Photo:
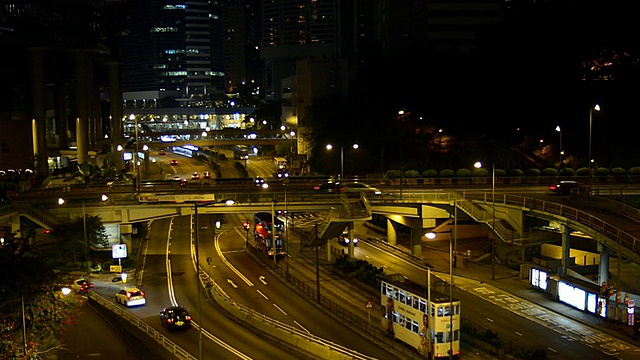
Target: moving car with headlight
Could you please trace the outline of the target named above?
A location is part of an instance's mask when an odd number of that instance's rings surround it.
[[[351,239],[349,237],[348,232],[346,229],[338,238],[338,243],[347,246],[351,243]],[[357,245],[359,241],[357,237],[354,236],[353,239],[353,243],[355,247]]]
[[[550,190],[555,193],[563,195],[569,195],[573,188],[574,189],[578,189],[580,184],[576,181],[561,181],[558,183],[550,186]]]
[[[356,183],[346,184],[344,188],[344,192],[363,192],[370,195],[379,195],[383,193],[377,188],[364,183],[358,182],[354,182]]]
[[[128,288],[122,289],[116,293],[115,298],[116,302],[120,304],[124,305],[128,307],[145,305],[146,303],[145,293],[141,290],[135,287]]]
[[[169,330],[187,329],[191,327],[191,317],[188,312],[184,306],[171,306],[163,309],[160,313],[160,319],[163,326]]]
[[[75,293],[82,294],[86,293],[90,290],[94,289],[95,288],[94,284],[85,279],[77,279],[72,282],[71,288]]]

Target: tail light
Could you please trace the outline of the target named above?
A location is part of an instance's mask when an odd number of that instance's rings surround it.
[[[188,314],[185,318],[185,319],[190,321],[191,320],[191,316],[189,315]]]
[[[168,318],[167,321],[167,323],[173,323],[174,322],[173,318]]]

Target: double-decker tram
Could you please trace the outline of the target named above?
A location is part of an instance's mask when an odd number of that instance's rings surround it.
[[[422,355],[429,359],[441,359],[445,358],[458,359],[460,355],[460,301],[434,290],[428,291],[426,287],[406,280],[399,282],[387,279],[381,281],[381,292],[382,326],[390,335],[414,348]]]
[[[269,256],[273,256],[280,257],[286,255],[284,244],[284,222],[276,217],[274,222],[272,219],[272,214],[267,212],[259,212],[254,214],[254,235],[256,246],[259,250]]]

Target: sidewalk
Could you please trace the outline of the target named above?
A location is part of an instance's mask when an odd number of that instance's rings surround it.
[[[632,342],[632,328],[621,323],[616,324],[589,313],[581,311],[571,306],[553,299],[547,294],[539,290],[533,289],[527,278],[521,279],[519,271],[511,269],[496,262],[495,267],[491,264],[490,255],[479,252],[482,248],[486,249],[485,244],[472,244],[478,240],[470,239],[459,239],[457,244],[460,253],[467,249],[473,249],[474,254],[465,267],[459,254],[456,266],[453,270],[455,276],[479,281],[495,287],[522,299],[538,305],[558,314],[569,318],[622,340]],[[423,248],[423,257],[426,263],[430,265],[436,270],[449,272],[448,241],[446,241],[446,253],[441,245],[437,249]],[[403,250],[409,253],[409,249],[400,245]],[[491,278],[494,271],[494,279]]]

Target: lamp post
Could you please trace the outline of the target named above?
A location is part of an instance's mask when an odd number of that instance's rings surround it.
[[[592,126],[593,110],[600,112],[600,106],[596,103],[595,106],[591,107],[589,113],[589,134],[588,155],[588,159],[589,163],[588,167],[589,171],[589,181],[591,184],[592,174],[592,165],[593,161],[592,156]]]
[[[294,136],[296,135],[295,131],[291,131],[290,134],[290,153],[294,154],[294,148],[293,144]]]
[[[319,248],[318,229],[318,225],[317,222],[314,226],[315,233],[314,244],[316,249],[315,250],[316,283],[316,287],[317,303],[321,305],[320,284],[319,263]]]
[[[90,250],[89,252],[90,247],[87,229],[87,219],[86,221],[87,216],[86,214],[85,199],[82,199],[82,209],[83,231],[83,242],[85,246],[85,261],[87,264],[86,275],[86,279],[89,284],[90,282],[91,273],[90,254]],[[108,199],[108,197],[106,194],[102,194],[100,200],[105,203]],[[58,200],[58,205],[63,205],[66,203],[66,199],[60,198]]]
[[[562,131],[560,126],[558,124],[555,129],[559,134],[559,158],[560,162],[559,166],[562,167],[563,161],[562,139]]]
[[[198,241],[199,236],[198,229],[199,231],[198,210],[199,207],[212,206],[218,202],[210,202],[208,203],[194,203],[194,215],[195,219],[194,224],[195,229],[194,232],[194,241],[196,261],[196,277],[198,283],[200,280],[199,239]],[[202,334],[202,323],[201,290],[201,286],[199,283],[197,284],[198,292],[198,302],[199,330],[199,355],[198,359],[203,359]],[[227,206],[233,205],[236,201],[230,200],[223,200]]]
[[[135,141],[135,153],[132,160],[136,169],[135,169],[137,174],[136,177],[136,183],[133,185],[136,187],[136,191],[139,191],[140,186],[139,185],[139,179],[140,175],[139,166],[139,158],[138,154],[139,150],[138,139],[139,141],[138,132],[138,125],[137,118],[134,114],[130,114],[129,119],[134,121]]]
[[[284,223],[285,229],[284,227],[285,233],[285,245],[286,263],[286,281],[289,282],[289,271],[288,250],[289,252],[288,243],[288,218],[287,187],[289,183],[289,178],[283,178],[282,183],[283,188],[284,186],[284,198],[285,206],[284,219],[285,219]]]
[[[340,148],[340,161],[341,165],[340,178],[342,181],[344,178],[344,148],[342,145]],[[333,144],[329,144],[325,146],[327,150],[332,150],[333,148]],[[353,144],[352,147],[353,149],[357,149],[359,148],[359,144]]]
[[[453,316],[454,312],[453,301],[453,288],[454,284],[453,265],[453,248],[454,236],[457,242],[457,232],[450,228],[449,230],[438,232],[429,232],[424,235],[429,239],[435,239],[438,233],[449,233],[449,271],[450,275],[449,294],[450,305],[449,316],[450,326],[449,330],[450,332],[449,336],[450,348],[449,353],[452,358],[453,354],[453,338],[454,334],[453,323]],[[454,201],[454,208],[456,205]]]
[[[495,184],[496,180],[495,169],[495,162],[492,166],[492,183],[491,194],[492,210],[492,218],[491,225],[493,233],[491,245],[492,274],[492,280],[495,280],[495,238],[496,234],[495,225]],[[479,161],[473,164],[475,168],[482,168],[482,163]]]

